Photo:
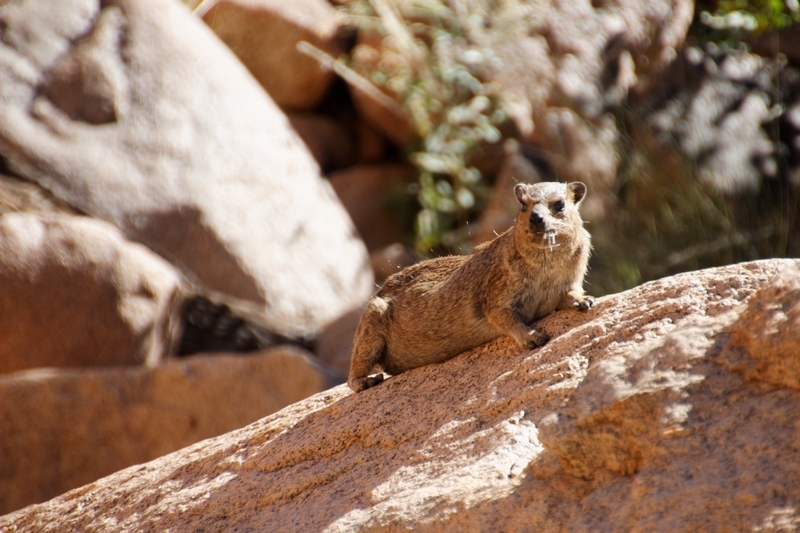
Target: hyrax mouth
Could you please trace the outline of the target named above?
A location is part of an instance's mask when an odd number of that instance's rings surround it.
[[[556,231],[551,229],[552,230],[547,230],[542,234],[542,238],[546,243],[549,247],[551,251],[555,247],[559,246],[556,241],[556,237],[557,233]]]

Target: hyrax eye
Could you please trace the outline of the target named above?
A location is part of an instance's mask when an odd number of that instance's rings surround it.
[[[552,209],[556,212],[563,212],[565,208],[565,202],[562,200],[558,200],[552,204]]]
[[[525,203],[521,204],[521,212],[523,212],[527,211],[528,207],[527,204],[523,204]]]

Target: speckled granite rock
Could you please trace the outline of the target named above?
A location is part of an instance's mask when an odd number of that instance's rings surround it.
[[[145,462],[202,440],[234,430],[331,386],[332,382],[310,354],[298,348],[282,347],[245,355],[216,354],[169,361],[155,368],[73,369],[38,369],[0,376],[0,451],[0,513],[7,513],[33,503],[40,502],[134,464]]]
[[[180,310],[183,300],[184,283],[180,272],[162,258],[141,245],[126,240],[116,228],[106,222],[85,217],[53,213],[19,213],[0,215],[0,374],[38,367],[77,367],[157,364],[174,353],[180,334]]]
[[[306,41],[335,57],[345,49],[337,37],[340,21],[334,8],[325,0],[293,0],[289,2],[282,0],[205,0],[198,8],[197,13],[231,49],[283,110],[305,110],[313,108],[325,96],[334,76],[332,71],[321,68],[317,61],[299,52],[296,47],[298,41]]]
[[[37,183],[79,210],[117,225],[129,238],[143,243],[215,291],[260,305],[272,329],[282,334],[310,337],[339,315],[361,304],[373,291],[368,255],[349,218],[305,146],[290,126],[286,117],[236,58],[203,23],[176,0],[67,0],[55,3],[39,0],[5,2],[0,13],[0,154],[14,173]]]
[[[590,314],[563,311],[541,320],[540,327],[554,337],[545,348],[523,352],[509,339],[501,338],[441,364],[414,369],[356,396],[342,386],[311,397],[243,429],[123,471],[47,502],[0,518],[0,529],[11,531],[160,531],[164,530],[375,531],[736,531],[796,528],[800,520],[795,511],[800,504],[797,365],[780,362],[800,357],[797,334],[782,335],[797,323],[798,260],[771,260],[682,274],[599,299]]]

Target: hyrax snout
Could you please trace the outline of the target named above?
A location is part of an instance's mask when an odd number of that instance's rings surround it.
[[[348,384],[356,393],[383,381],[383,374],[369,376],[377,368],[394,375],[419,366],[444,361],[458,354],[503,335],[511,336],[522,348],[531,349],[544,345],[551,338],[530,324],[558,309],[574,308],[585,311],[591,308],[593,300],[584,294],[582,287],[591,247],[589,234],[584,228],[578,209],[587,191],[582,182],[568,183],[545,182],[534,184],[519,184],[513,189],[521,209],[514,226],[491,241],[480,245],[469,256],[447,256],[419,263],[393,275],[368,303],[356,331]]]

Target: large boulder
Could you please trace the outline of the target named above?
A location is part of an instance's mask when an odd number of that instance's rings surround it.
[[[479,219],[470,232],[471,241],[476,245],[493,239],[513,225],[519,213],[519,203],[513,193],[514,188],[517,183],[536,183],[542,181],[556,181],[540,170],[521,152],[519,143],[513,139],[508,139],[503,143],[504,161],[498,172],[492,187],[492,192],[488,204],[481,214]]]
[[[42,0],[7,2],[0,11],[0,80],[0,153],[15,173],[40,184],[81,211],[112,222],[133,239],[143,243],[181,267],[212,290],[260,305],[276,332],[309,337],[340,314],[362,303],[372,291],[372,278],[365,249],[344,209],[286,118],[237,59],[205,25],[175,0],[69,0],[55,4]]]
[[[197,442],[241,427],[331,386],[331,381],[308,353],[296,348],[283,347],[247,355],[217,354],[170,361],[155,368],[127,368],[72,370],[31,370],[0,377],[0,451],[0,515],[36,502],[41,502],[126,467],[147,461]]]
[[[79,214],[75,209],[57,198],[37,184],[17,177],[4,174],[0,171],[0,214],[23,212],[56,212],[72,214]]]
[[[363,308],[357,308],[347,313],[327,326],[315,340],[315,354],[319,360],[339,376],[342,381],[346,381],[349,371],[352,352],[354,335],[363,312]]]
[[[344,49],[337,35],[340,23],[336,10],[325,0],[206,0],[198,8],[198,14],[230,48],[250,71],[278,105],[287,110],[305,110],[313,108],[324,98],[333,80],[333,72],[320,66],[318,61],[298,51],[297,42],[306,41],[336,58]]]
[[[0,518],[0,527],[17,531],[263,530],[276,531],[760,531],[794,527],[800,494],[797,423],[800,404],[798,384],[798,289],[800,260],[769,260],[689,273],[667,278],[598,300],[590,312],[563,311],[546,317],[538,325],[554,337],[543,349],[521,350],[510,338],[500,338],[440,364],[415,369],[357,395],[342,386],[311,397],[243,429],[116,474],[42,504]]]
[[[362,163],[373,163],[381,161],[386,155],[386,144],[384,138],[375,130],[356,116],[354,111],[347,110],[339,113],[324,114],[306,113],[289,113],[288,117],[291,125],[306,145],[324,172],[328,172],[349,167]]]
[[[357,162],[357,142],[355,132],[340,121],[328,116],[310,113],[293,113],[288,115],[290,124],[308,148],[323,171],[348,167]]]
[[[411,165],[402,163],[383,163],[370,165],[359,165],[330,174],[329,179],[337,196],[348,211],[362,239],[370,252],[403,240],[404,230],[400,216],[391,206],[392,201],[404,194],[404,190],[413,180],[415,172]]]
[[[0,374],[36,367],[86,367],[91,366],[155,364],[175,351],[180,332],[180,312],[183,296],[181,275],[173,266],[143,246],[126,240],[116,228],[106,222],[67,214],[21,213],[0,215]]]

